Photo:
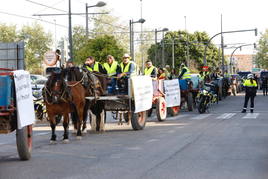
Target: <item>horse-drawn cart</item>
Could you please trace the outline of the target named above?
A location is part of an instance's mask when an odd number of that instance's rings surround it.
[[[123,112],[124,114],[124,118],[126,122],[131,121],[132,128],[135,130],[141,130],[145,127],[147,116],[147,110],[151,108],[152,98],[152,86],[151,79],[150,77],[140,76],[135,76],[128,80],[128,90],[126,95],[121,94],[115,95],[99,96],[96,100],[96,98],[91,96],[85,98],[90,101],[94,101],[95,100],[104,102],[104,111]],[[148,104],[148,100],[149,102],[150,100],[149,105]]]

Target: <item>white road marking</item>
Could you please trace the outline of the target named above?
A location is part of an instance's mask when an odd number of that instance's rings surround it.
[[[34,136],[40,136],[50,134],[50,132],[40,132],[42,133],[34,134]]]
[[[242,118],[247,119],[256,119],[259,115],[261,113],[248,113]]]
[[[217,119],[229,119],[235,115],[237,114],[235,113],[225,113],[221,115],[216,118]]]
[[[159,139],[151,139],[147,141],[145,142],[148,143],[159,141]]]
[[[210,114],[202,114],[198,115],[190,119],[198,120],[201,120],[206,118],[212,115]]]
[[[189,114],[184,114],[180,115],[179,113],[179,115],[167,118],[169,119],[167,120],[176,120],[182,118],[186,118],[190,116]]]

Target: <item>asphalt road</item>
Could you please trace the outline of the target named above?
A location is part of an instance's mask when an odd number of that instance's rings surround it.
[[[34,129],[34,146],[31,161],[19,161],[16,149],[14,134],[0,136],[0,179],[14,179],[12,178],[26,179],[49,178],[71,178],[117,179],[121,178],[162,179],[172,178],[181,179],[268,179],[268,112],[267,107],[268,97],[264,97],[259,94],[256,99],[256,109],[254,114],[249,113],[245,114],[240,113],[244,96],[229,97],[217,105],[214,105],[209,113],[201,115],[196,112],[181,112],[178,116],[170,118],[164,122],[156,122],[155,117],[150,118],[146,125],[145,129],[141,131],[133,131],[129,125],[118,126],[116,122],[109,122],[106,128],[106,132],[101,134],[94,134],[90,132],[81,140],[77,140],[72,135],[69,144],[62,144],[59,140],[57,145],[49,145],[50,129],[47,124],[38,124]],[[57,132],[59,138],[63,132],[60,126]]]

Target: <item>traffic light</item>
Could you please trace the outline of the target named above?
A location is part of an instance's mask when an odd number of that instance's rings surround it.
[[[254,49],[258,48],[257,47],[255,42],[253,45],[254,45]]]
[[[255,36],[259,35],[258,34],[258,31],[256,27],[255,32]]]

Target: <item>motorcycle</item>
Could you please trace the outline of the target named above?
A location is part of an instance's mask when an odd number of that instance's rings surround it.
[[[198,110],[200,114],[204,113],[209,110],[210,106],[214,103],[218,103],[218,96],[216,92],[215,85],[210,83],[205,83],[203,89],[198,93],[197,98]]]

